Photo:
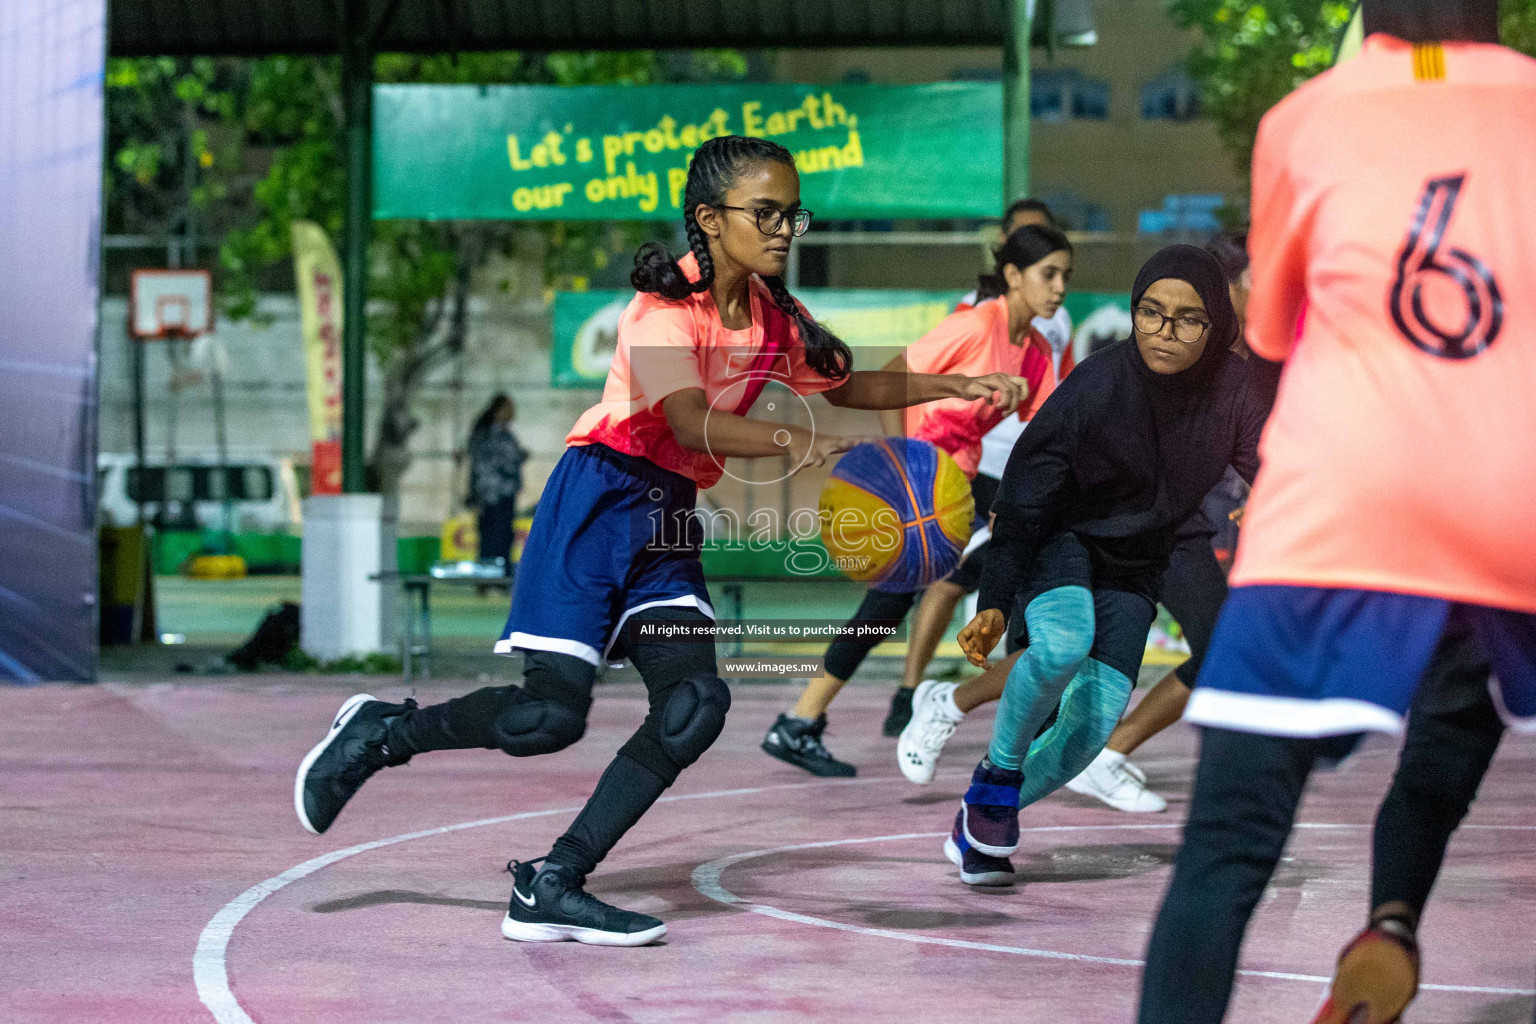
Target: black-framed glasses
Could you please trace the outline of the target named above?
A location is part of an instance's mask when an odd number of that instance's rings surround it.
[[[764,235],[770,236],[778,234],[786,222],[791,223],[791,232],[794,237],[802,236],[808,229],[814,215],[812,211],[802,208],[795,208],[782,211],[774,207],[746,208],[737,206],[719,205],[717,209],[736,210],[755,214],[757,229]]]
[[[1181,343],[1190,344],[1199,343],[1211,326],[1208,321],[1192,316],[1169,317],[1151,308],[1138,306],[1133,312],[1133,321],[1136,328],[1141,334],[1152,335],[1160,334],[1165,324],[1173,322],[1173,337]]]

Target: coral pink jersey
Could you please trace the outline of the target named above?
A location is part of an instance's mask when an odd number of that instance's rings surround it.
[[[1368,39],[1360,56],[1301,86],[1262,121],[1253,160],[1252,290],[1248,311],[1248,343],[1262,357],[1287,360],[1233,574],[1233,584],[1286,584],[1395,591],[1536,612],[1536,70],[1536,62],[1499,46],[1480,44],[1412,45],[1380,34]],[[1294,330],[1304,301],[1307,315],[1298,341]]]
[[[999,297],[952,313],[906,349],[905,356],[909,372],[933,374],[960,374],[973,377],[999,372],[1027,378],[1031,392],[1024,408],[1033,408],[1046,378],[1053,377],[1049,343],[1033,328],[1024,346],[1010,343],[1007,303]],[[984,400],[949,398],[906,408],[904,421],[907,437],[926,440],[950,454],[968,477],[975,477],[980,459],[982,437],[1004,418]]]
[[[795,323],[778,309],[764,284],[754,276],[749,285],[752,326],[741,330],[726,330],[709,290],[675,301],[639,292],[621,315],[615,352],[600,402],[584,412],[565,439],[568,446],[600,443],[696,481],[702,489],[715,485],[723,475],[723,459],[686,449],[674,438],[661,406],[669,395],[690,388],[702,389],[712,409],[744,417],[769,381],[781,383],[802,396],[822,392],[842,383],[824,378],[806,364],[804,347]],[[697,261],[690,252],[678,261],[689,280],[698,280]]]

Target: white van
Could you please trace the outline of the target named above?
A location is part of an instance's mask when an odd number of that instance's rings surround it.
[[[300,533],[302,525],[301,506],[309,467],[298,467],[290,457],[231,458],[220,475],[215,456],[190,455],[169,466],[157,459],[147,460],[141,477],[134,454],[102,452],[98,457],[99,507],[102,525],[128,526],[135,522],[142,488],[146,518],[168,529],[222,529],[225,498],[229,497],[232,513],[231,531],[241,533]]]

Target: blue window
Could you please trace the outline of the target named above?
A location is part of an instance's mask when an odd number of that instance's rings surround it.
[[[1067,85],[1062,74],[1058,72],[1036,72],[1031,74],[1030,92],[1031,118],[1053,124],[1065,120]]]
[[[1049,206],[1053,214],[1066,230],[1089,232],[1107,232],[1111,230],[1110,219],[1103,207],[1072,190],[1039,193],[1039,198]]]
[[[1076,119],[1104,120],[1108,118],[1109,110],[1109,87],[1106,81],[1086,78],[1075,83],[1072,96],[1072,116]]]
[[[1198,87],[1183,68],[1175,68],[1147,82],[1141,89],[1141,116],[1148,120],[1188,121],[1198,118],[1201,112]]]
[[[1031,115],[1034,119],[1052,123],[1073,119],[1105,120],[1109,114],[1110,89],[1107,81],[1086,76],[1073,68],[1034,71],[1031,75]]]
[[[1226,205],[1225,196],[1218,194],[1165,195],[1162,209],[1140,211],[1138,218],[1138,232],[1145,234],[1191,235],[1211,235],[1222,229],[1218,211]]]

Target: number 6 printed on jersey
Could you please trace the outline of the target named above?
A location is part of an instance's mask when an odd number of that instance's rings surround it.
[[[1440,249],[1465,183],[1464,173],[1430,180],[1421,198],[1410,233],[1399,255],[1388,308],[1399,331],[1416,347],[1439,358],[1462,360],[1476,356],[1493,344],[1502,329],[1503,305],[1496,277],[1484,263],[1462,249],[1451,248],[1442,253]],[[1432,275],[1445,276],[1461,290],[1467,311],[1459,330],[1445,330],[1430,317],[1425,307],[1425,289],[1432,286]]]

